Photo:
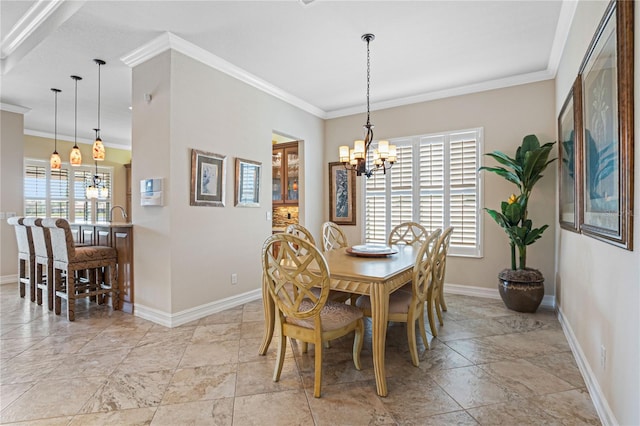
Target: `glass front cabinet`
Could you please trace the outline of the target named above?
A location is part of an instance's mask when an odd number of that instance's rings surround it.
[[[273,145],[272,158],[272,196],[273,204],[298,204],[299,170],[298,142],[292,142]]]

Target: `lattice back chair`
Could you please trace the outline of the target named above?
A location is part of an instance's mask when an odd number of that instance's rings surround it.
[[[29,227],[24,225],[24,217],[12,217],[7,220],[8,224],[14,226],[17,241],[18,251],[18,268],[19,272],[18,279],[20,297],[24,298],[26,294],[26,287],[28,284],[30,291],[30,297],[31,301],[35,301],[35,253],[31,231]]]
[[[326,222],[322,225],[323,247],[323,251],[325,252],[339,248],[348,247],[348,241],[346,236],[343,231],[338,225],[333,222]]]
[[[53,310],[54,297],[53,278],[53,255],[49,228],[43,227],[41,218],[33,218],[32,217],[24,219],[24,224],[30,228],[33,240],[35,252],[35,275],[36,301],[38,305],[42,305],[42,293],[44,289],[47,294],[47,305],[49,310]]]
[[[446,311],[447,309],[444,297],[444,283],[446,268],[446,261],[452,233],[454,229],[453,227],[447,227],[438,239],[436,254],[435,254],[433,271],[434,277],[434,292],[435,294],[433,299],[437,315],[441,326],[443,325],[442,310]]]
[[[414,222],[404,222],[394,227],[391,231],[388,237],[387,245],[402,244],[411,245],[424,242],[428,235],[427,229],[418,223]]]
[[[311,243],[311,244],[315,246],[315,240],[309,230],[303,226],[299,224],[291,224],[286,227],[285,233],[292,235],[307,241]],[[304,249],[301,247],[299,247],[300,252],[299,255],[303,255],[308,253],[304,253]]]
[[[419,366],[419,361],[415,331],[415,323],[418,322],[421,337],[426,349],[430,349],[426,334],[424,311],[425,302],[433,295],[433,275],[432,270],[436,243],[440,234],[440,229],[432,232],[422,244],[417,254],[411,282],[412,292],[397,290],[389,295],[389,311],[388,320],[394,322],[407,322],[407,338],[412,361],[415,366]],[[365,316],[371,316],[371,297],[362,295],[357,300],[355,305],[363,310]]]
[[[271,236],[265,242],[262,252],[263,274],[270,296],[274,300],[276,312],[276,325],[280,331],[280,341],[278,347],[276,364],[273,377],[274,382],[279,380],[285,356],[287,337],[315,344],[315,366],[314,397],[321,397],[323,342],[341,337],[355,331],[352,354],[355,368],[360,370],[360,353],[363,342],[363,318],[362,311],[352,306],[328,300],[330,285],[329,270],[325,259],[314,245],[293,235],[284,233]],[[301,247],[309,254],[302,256],[298,255],[295,246]],[[318,295],[311,290],[315,287],[322,289]]]
[[[72,322],[75,318],[75,299],[80,298],[96,298],[99,304],[105,303],[105,298],[110,296],[113,309],[116,310],[120,308],[119,299],[119,290],[117,286],[116,273],[117,253],[114,248],[103,246],[90,246],[76,247],[74,241],[69,224],[65,219],[47,218],[41,222],[50,232],[53,257],[55,302],[54,307],[56,315],[61,313],[61,299],[67,299],[67,319]],[[89,279],[87,283],[75,279],[76,271],[89,270]],[[62,272],[66,273],[67,280],[62,279]]]

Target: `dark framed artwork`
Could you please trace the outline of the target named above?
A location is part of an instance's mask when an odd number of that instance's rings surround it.
[[[234,195],[235,206],[242,207],[260,207],[260,190],[261,168],[261,163],[254,161],[236,158],[235,163],[235,197]]]
[[[207,206],[220,207],[225,205],[226,162],[226,156],[198,150],[192,148],[191,153],[191,180],[190,205],[195,206]]]
[[[356,207],[355,170],[347,170],[341,162],[333,162],[329,164],[329,189],[330,221],[342,225],[356,225]]]
[[[583,61],[579,73],[582,79],[583,121],[583,178],[583,213],[580,228],[584,234],[629,250],[633,249],[632,239],[633,231],[633,115],[633,68],[633,15],[634,1],[611,1],[600,23]]]
[[[575,232],[579,232],[582,212],[581,174],[582,166],[582,114],[581,79],[578,75],[565,101],[558,118],[559,163],[559,220],[561,228]]]

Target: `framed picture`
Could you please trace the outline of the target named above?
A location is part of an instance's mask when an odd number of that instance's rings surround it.
[[[582,222],[579,229],[585,234],[632,251],[633,169],[633,128],[633,94],[634,90],[633,71],[633,14],[634,2],[624,1],[612,1],[606,11],[586,54],[580,69],[583,100],[583,155],[584,196]]]
[[[580,217],[582,213],[581,172],[582,148],[582,114],[581,79],[579,75],[565,101],[558,118],[559,164],[559,220],[561,228],[579,233]]]
[[[235,163],[235,206],[242,207],[259,207],[260,195],[261,163],[254,161],[236,158]]]
[[[342,225],[356,225],[356,205],[355,200],[356,196],[355,183],[355,170],[347,170],[341,162],[333,162],[329,164],[329,190],[330,212],[330,221]]]
[[[195,206],[212,206],[216,207],[225,205],[226,161],[226,156],[198,150],[192,148],[191,153],[191,180],[190,205]]]

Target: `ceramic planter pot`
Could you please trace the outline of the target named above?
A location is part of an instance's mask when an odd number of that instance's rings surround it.
[[[498,275],[500,295],[507,308],[518,312],[529,313],[535,313],[541,302],[544,296],[544,277],[540,271],[533,269],[517,270],[505,269]]]

